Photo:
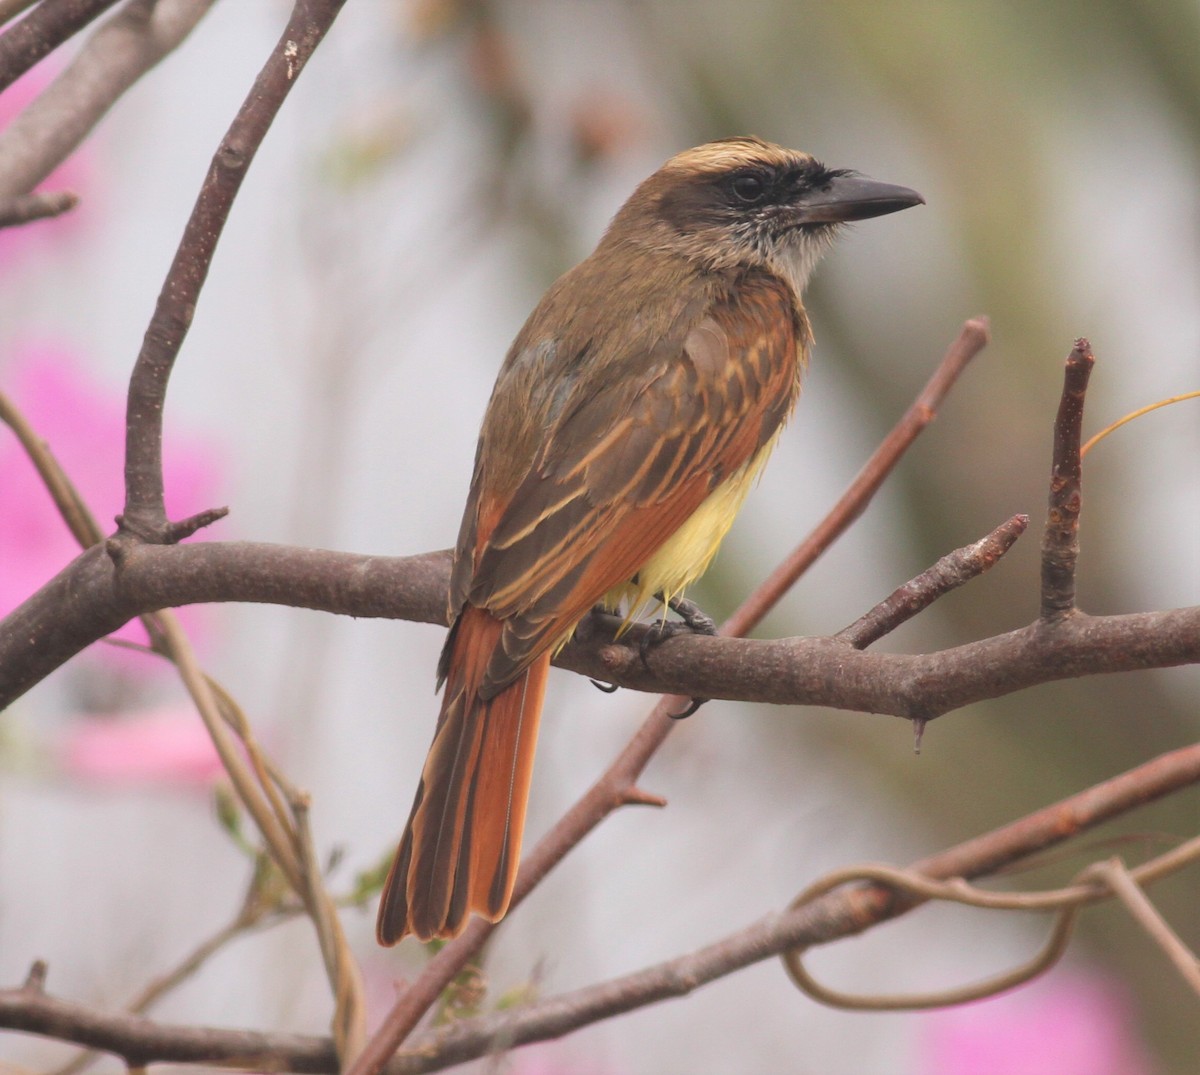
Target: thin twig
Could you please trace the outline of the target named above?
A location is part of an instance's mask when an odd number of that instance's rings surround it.
[[[191,645],[173,613],[165,611],[156,615],[172,661],[176,665],[181,679],[200,715],[240,801],[250,814],[267,844],[272,857],[293,889],[302,894],[306,886],[292,833],[280,823],[260,786],[255,773],[242,754],[222,715],[220,705],[207,677],[197,663]]]
[[[1094,866],[1094,874],[1105,882],[1122,902],[1133,917],[1168,957],[1173,965],[1193,991],[1200,995],[1200,961],[1174,931],[1146,896],[1138,882],[1118,857]]]
[[[0,391],[0,420],[11,428],[23,449],[37,471],[43,485],[49,493],[56,507],[75,540],[85,549],[103,541],[103,534],[95,518],[46,443],[41,439],[23,414],[4,393]]]
[[[365,1024],[362,981],[330,897],[322,882],[307,825],[307,797],[291,785],[261,751],[241,708],[221,685],[203,673],[175,616],[167,610],[142,617],[154,641],[153,650],[174,663],[198,710],[239,799],[254,820],[275,863],[312,916],[337,1003],[334,1032],[343,1057],[349,1058],[361,1047]],[[11,427],[37,470],[65,521],[81,543],[102,540],[97,522],[55,457],[17,408],[0,393],[0,419]],[[294,807],[290,810],[280,797],[276,786],[283,787]],[[245,752],[245,758],[232,737],[236,736]]]
[[[296,0],[289,22],[216,151],[162,287],[130,379],[128,396],[125,480],[125,510],[118,520],[123,531],[149,542],[172,543],[181,536],[167,518],[163,502],[162,446],[162,419],[168,381],[189,328],[218,243],[234,201],[253,158],[299,74],[336,17],[345,0]]]
[[[45,219],[57,217],[73,209],[79,202],[78,195],[69,191],[55,191],[51,192],[37,192],[12,198],[8,203],[0,206],[0,229],[22,225]]]
[[[172,991],[202,968],[204,964],[233,940],[254,926],[262,915],[262,908],[252,909],[248,898],[233,919],[202,941],[175,966],[146,985],[125,1007],[125,1011],[134,1014],[143,1014],[159,999]],[[99,1054],[96,1049],[83,1051],[61,1067],[54,1070],[50,1075],[75,1075],[86,1068]]]
[[[1080,450],[1081,459],[1087,456],[1090,450],[1112,433],[1129,423],[1141,417],[1154,411],[1179,402],[1200,398],[1200,390],[1196,390],[1171,396],[1141,407],[1111,423],[1088,439],[1082,446]]]
[[[335,904],[322,880],[308,819],[308,796],[293,801],[296,829],[306,884],[303,897],[316,928],[327,976],[335,995],[334,1037],[343,1066],[350,1064],[363,1048],[366,1036],[366,1012],[365,989],[361,974],[342,927]]]
[[[990,569],[1011,548],[1028,526],[1028,515],[1015,515],[978,542],[946,554],[934,565],[899,588],[855,622],[833,636],[863,650],[918,614],[940,597]]]
[[[551,1039],[621,1013],[689,993],[707,983],[795,947],[805,948],[855,935],[917,907],[921,900],[900,895],[888,884],[847,885],[859,867],[832,875],[818,884],[838,882],[842,885],[783,914],[769,915],[698,950],[624,976],[537,1001],[521,1010],[465,1020],[443,1032],[429,1032],[412,1039],[388,1071],[423,1072],[445,1068],[485,1054],[495,1040],[517,1045]],[[1200,745],[1193,745],[1162,756],[1011,823],[915,863],[893,875],[931,883],[983,876],[1069,839],[1133,809],[1200,782]],[[1083,896],[1090,902],[1105,897],[1104,886],[1094,882],[1077,888],[1014,897],[1010,894],[980,892],[979,901],[1005,904],[1013,900],[1024,911],[1041,905],[1053,909]],[[1191,841],[1139,867],[1144,884],[1197,859],[1200,841]],[[956,896],[963,891],[961,882],[951,882],[945,891]]]
[[[1080,446],[1083,411],[1087,385],[1094,360],[1089,341],[1080,337],[1066,362],[1061,399],[1055,423],[1048,512],[1043,539],[1042,558],[1041,619],[1051,623],[1075,611],[1075,572],[1079,549],[1078,537],[1082,473]]]

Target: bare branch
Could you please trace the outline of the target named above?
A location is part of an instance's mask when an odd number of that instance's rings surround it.
[[[143,546],[128,534],[90,548],[0,623],[0,710],[83,649],[145,612],[200,601],[243,600],[333,611],[360,617],[383,617],[445,624],[450,556],[445,552],[390,558],[253,543],[199,543],[167,547]]]
[[[9,86],[26,71],[114,4],[117,0],[43,0],[32,12],[0,36],[0,93]]]
[[[70,191],[56,191],[54,192],[39,192],[15,197],[0,207],[0,228],[12,227],[59,216],[73,209],[79,202],[78,196]]]
[[[36,988],[0,990],[0,1026],[28,1033],[37,1034],[115,1054],[132,1067],[156,1061],[224,1063],[254,1070],[273,1071],[281,1068],[300,1073],[333,1073],[338,1071],[338,1060],[331,1039],[289,1034],[264,1034],[259,1032],[163,1024],[135,1014],[98,1011],[87,1006],[55,998]]]
[[[214,0],[132,0],[94,32],[71,63],[35,101],[0,133],[0,204],[29,193],[79,145],[118,98],[145,73],[184,40],[212,4]]]
[[[1132,916],[1166,955],[1184,980],[1195,993],[1200,994],[1200,961],[1163,918],[1121,860],[1116,858],[1093,867],[1093,873],[1104,881],[1127,908]]]
[[[1085,394],[1094,359],[1090,345],[1085,338],[1079,338],[1067,360],[1062,393],[1055,425],[1048,514],[1043,538],[1041,616],[1046,621],[1059,620],[1075,610],[1075,571],[1079,548],[1078,537],[1082,474],[1080,443]]]
[[[12,430],[37,471],[38,475],[75,540],[85,548],[102,541],[102,532],[94,517],[46,443],[41,439],[25,417],[4,393],[0,391],[0,420]]]
[[[166,516],[163,500],[162,451],[162,419],[168,380],[191,322],[218,242],[244,176],[286,96],[343,5],[344,0],[297,0],[289,22],[215,153],[161,291],[130,380],[127,413],[125,510],[118,520],[121,527],[146,541],[166,543],[177,537]]]
[[[794,705],[811,704],[905,717],[935,716],[974,702],[1057,680],[1095,674],[1167,667],[1200,661],[1200,607],[1095,618],[1080,614],[1055,624],[1037,622],[1008,633],[927,654],[874,654],[828,637],[761,640],[680,636],[656,650],[648,671],[636,653],[643,628],[635,627],[615,643],[616,619],[595,620],[555,658],[558,666],[633,690]],[[130,545],[116,538],[89,550],[5,619],[0,635],[0,708],[6,706],[76,653],[142,613],[191,603],[236,600],[314,609],[362,618],[387,618],[444,624],[449,558],[445,552],[391,558],[254,543],[197,543],[172,547]]]
[[[1025,530],[1029,521],[1027,515],[1018,515],[1011,518],[978,542],[955,550],[943,557],[933,566],[896,590],[853,624],[832,636],[859,649],[864,649],[925,609],[938,598],[990,569],[1012,546]]]
[[[1200,606],[1156,612],[1092,617],[1079,613],[1053,626],[1040,621],[1000,635],[921,655],[868,653],[829,637],[758,640],[678,636],[655,652],[652,672],[644,668],[635,649],[645,627],[634,627],[619,641],[614,641],[616,618],[593,624],[588,639],[569,642],[554,661],[558,666],[633,690],[670,692],[678,695],[790,705],[815,705],[927,720],[980,700],[998,697],[1044,683],[1090,675],[1200,663]]]
[[[38,0],[0,0],[0,26],[10,22],[18,17],[34,4]]]

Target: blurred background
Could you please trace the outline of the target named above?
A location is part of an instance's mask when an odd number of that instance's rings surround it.
[[[714,138],[750,132],[924,193],[928,206],[857,226],[825,260],[808,297],[818,343],[799,410],[696,599],[725,616],[824,513],[925,380],[967,316],[989,314],[994,338],[853,532],[823,558],[758,632],[762,636],[834,633],[948,550],[972,542],[1017,511],[1031,514],[1031,531],[993,572],[943,600],[880,646],[917,653],[1009,630],[1037,615],[1037,557],[1062,363],[1078,334],[1097,352],[1085,433],[1153,400],[1200,387],[1200,9],[1193,0],[1033,3],[555,2],[351,0],[274,125],[235,206],[167,398],[168,508],[177,515],[228,503],[232,514],[208,534],[394,555],[450,546],[456,534],[482,411],[507,345],[554,276],[585,256],[631,188],[677,150]],[[641,783],[671,806],[613,816],[511,917],[487,955],[490,995],[569,990],[695,949],[779,907],[825,871],[865,859],[902,864],[1112,776],[1196,736],[1200,673],[1186,669],[1055,684],[952,714],[930,726],[918,757],[906,723],[864,714],[712,703],[676,731]],[[49,960],[51,991],[106,1007],[120,1005],[236,914],[250,865],[212,819],[215,772],[178,683],[153,660],[96,646],[9,709],[0,728],[0,982],[17,984],[36,957]],[[287,18],[281,0],[218,4],[181,48],[135,86],[45,188],[78,190],[82,207],[62,219],[0,233],[0,384],[28,413],[106,521],[120,509],[123,398],[128,372],[210,156]],[[1045,980],[1007,997],[942,1014],[861,1015],[827,1010],[796,993],[773,961],[691,995],[511,1056],[502,1071],[599,1075],[680,1071],[1157,1073],[1194,1071],[1195,997],[1121,910],[1087,911],[1067,960]],[[318,846],[341,855],[335,889],[388,854],[406,816],[436,712],[432,678],[443,632],[423,625],[348,620],[276,607],[193,609],[187,619],[207,668],[236,696],[287,773],[311,791]],[[1186,402],[1120,430],[1087,458],[1079,588],[1085,611],[1111,614],[1200,603],[1200,411]],[[812,967],[833,985],[863,992],[932,989],[993,974],[1033,952],[1047,922],[938,908],[813,955]],[[237,941],[153,1011],[162,1020],[324,1032],[330,1001],[310,927],[301,922]],[[535,841],[606,765],[651,705],[631,691],[608,697],[561,671],[551,681],[528,831]],[[71,545],[7,432],[0,430],[0,597],[7,612],[70,558]],[[372,909],[345,914],[378,1015],[427,957],[419,945],[376,949]],[[1197,794],[1191,791],[1102,830],[1132,860],[1196,830]],[[1152,898],[1188,943],[1200,946],[1194,873],[1155,886]],[[0,99],[0,125],[49,83],[69,58],[56,53]],[[70,1051],[10,1035],[0,1041],[0,1064],[52,1066]],[[1057,882],[1115,849],[1105,843],[1013,883]]]

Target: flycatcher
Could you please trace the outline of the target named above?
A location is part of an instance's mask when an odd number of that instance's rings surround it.
[[[383,892],[376,932],[381,943],[456,936],[474,912],[496,921],[507,911],[517,871],[539,722],[550,658],[597,602],[614,609],[626,601],[630,617],[650,601],[674,598],[707,567],[794,406],[813,335],[800,297],[813,266],[843,224],[894,212],[924,202],[916,192],[824,166],[811,156],[752,138],[734,138],[679,153],[639,186],[617,214],[594,253],[552,285],[524,326],[503,363],[485,415],[452,569],[449,604],[451,626],[437,673],[445,689],[438,723],[408,823]]]

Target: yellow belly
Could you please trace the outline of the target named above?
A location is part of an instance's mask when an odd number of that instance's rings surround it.
[[[702,575],[711,562],[775,444],[776,433],[748,463],[715,489],[687,520],[646,562],[638,572],[635,580],[613,588],[604,598],[605,607],[615,611],[623,601],[628,602],[626,624],[632,621],[645,606],[661,594],[665,600],[680,595],[686,586]]]

